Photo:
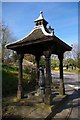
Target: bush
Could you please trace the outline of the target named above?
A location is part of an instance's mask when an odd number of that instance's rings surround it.
[[[55,67],[54,70],[59,70],[59,67]]]
[[[2,65],[2,92],[3,96],[7,96],[15,94],[17,94],[18,80],[18,67],[14,66],[10,67],[12,66],[4,65]],[[23,89],[24,90],[22,91],[27,92],[31,91],[35,89],[36,81],[36,72],[34,69],[32,72],[30,71],[29,70],[27,75],[26,70],[23,70],[23,79],[22,83],[23,87],[22,85]]]

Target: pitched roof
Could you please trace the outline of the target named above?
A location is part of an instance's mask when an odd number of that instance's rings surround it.
[[[53,31],[49,30],[49,28],[47,28],[43,23],[41,24],[36,25],[30,33],[22,39],[9,44],[8,43],[6,47],[9,49],[12,49],[18,51],[20,50],[20,48],[24,50],[24,48],[25,46],[25,49],[29,47],[28,46],[32,45],[30,46],[32,47],[35,43],[35,46],[43,45],[40,47],[44,50],[44,45],[40,44],[42,43],[46,45],[45,46],[49,46],[47,45],[51,46],[55,46],[61,50],[61,51],[65,52],[66,51],[70,51],[72,48],[56,36],[55,36]],[[40,13],[40,15],[38,19],[36,21],[37,23],[39,19],[40,20],[44,19],[42,15],[42,13]],[[35,48],[34,48],[36,52],[38,49],[37,47],[37,49]],[[27,53],[29,50],[31,49],[27,50]],[[57,51],[55,50],[54,50],[55,52]],[[40,48],[39,49],[40,51]],[[32,50],[31,51],[32,53]]]

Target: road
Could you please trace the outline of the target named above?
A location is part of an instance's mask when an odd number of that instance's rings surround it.
[[[70,95],[69,96],[67,101],[66,99],[66,102],[61,106],[59,108],[53,115],[52,120],[55,118],[66,118],[64,119],[69,120],[73,118],[75,119],[79,119],[80,117],[80,113],[79,115],[80,111],[79,113],[80,109],[80,80],[79,82],[80,75],[74,73],[70,73],[66,72],[64,74],[64,79],[66,94]],[[59,72],[57,71],[52,71],[52,81],[59,82]]]

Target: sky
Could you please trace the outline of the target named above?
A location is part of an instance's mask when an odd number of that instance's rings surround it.
[[[3,2],[2,5],[2,19],[5,23],[10,29],[13,33],[13,34],[16,39],[16,40],[21,39],[27,35],[33,28],[35,26],[34,21],[36,19],[39,17],[40,11],[43,11],[43,15],[44,17],[48,22],[48,23],[47,27],[52,26],[50,27],[54,28],[55,35],[65,42],[70,45],[78,42],[78,3],[76,2]]]

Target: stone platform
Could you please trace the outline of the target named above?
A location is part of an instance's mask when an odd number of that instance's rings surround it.
[[[51,117],[51,115],[57,108],[58,110],[58,107],[62,104],[63,104],[67,97],[66,95],[64,96],[58,96],[60,95],[53,96],[53,101],[52,105],[45,105],[43,102],[42,98],[38,96],[33,96],[35,95],[31,96],[29,97],[31,98],[26,98],[26,97],[19,101],[14,101],[14,102],[12,101],[8,103],[7,103],[6,107],[6,111],[4,112],[3,113],[3,120],[8,118],[8,119],[11,118],[15,119],[24,120],[28,119],[28,120],[32,118],[37,119],[37,118],[41,118],[41,120],[43,120]]]

